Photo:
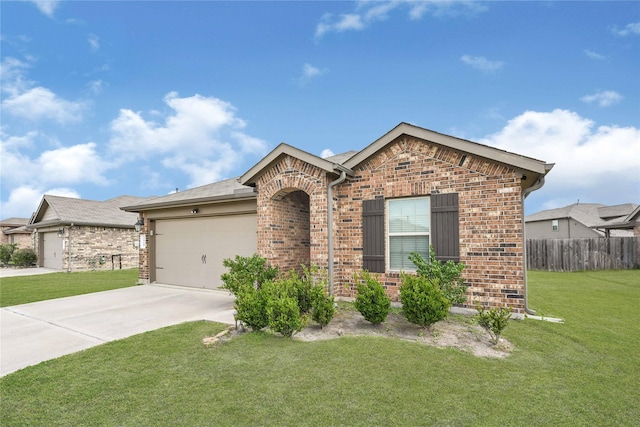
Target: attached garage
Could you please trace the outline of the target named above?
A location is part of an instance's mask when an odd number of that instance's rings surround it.
[[[144,201],[138,204],[120,208],[128,212],[137,212],[140,231],[140,263],[139,284],[155,283],[199,288],[216,289],[223,285],[220,276],[228,270],[223,265],[223,260],[237,256],[250,256],[257,253],[257,213],[256,194],[253,188],[239,184],[235,178]]]
[[[155,220],[153,239],[155,244],[155,283],[214,289],[222,284],[220,277],[226,270],[222,263],[225,258],[233,258],[237,255],[249,256],[257,252],[256,225],[256,214],[238,214],[237,215]]]
[[[64,257],[63,239],[59,238],[57,232],[46,232],[41,234],[42,236],[42,254],[43,260],[41,264],[44,267],[59,270],[63,270],[63,255]]]

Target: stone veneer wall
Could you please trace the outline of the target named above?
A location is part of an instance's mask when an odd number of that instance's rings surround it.
[[[137,268],[139,259],[138,246],[138,233],[133,229],[93,226],[75,226],[70,228],[65,226],[65,234],[62,238],[66,241],[63,259],[63,271],[69,271],[69,249],[71,253],[71,271],[102,270],[112,270],[112,255],[122,255],[113,259],[115,269],[120,269],[120,257],[122,264],[122,269]]]

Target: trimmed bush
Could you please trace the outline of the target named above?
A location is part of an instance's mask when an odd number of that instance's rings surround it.
[[[409,259],[413,262],[417,269],[417,274],[425,278],[434,285],[440,287],[443,291],[446,298],[450,301],[451,305],[456,305],[463,304],[466,300],[465,294],[467,287],[462,276],[462,272],[465,267],[464,263],[456,263],[450,260],[445,263],[443,263],[436,259],[433,247],[431,245],[429,255],[429,260],[425,260],[419,253],[413,252],[409,255]]]
[[[254,331],[260,330],[268,325],[268,319],[266,313],[266,302],[262,292],[251,287],[247,287],[236,293],[235,307],[237,314],[237,318],[240,320]]]
[[[447,316],[450,303],[441,288],[422,276],[415,276],[407,274],[403,274],[400,290],[400,297],[402,304],[402,308],[404,315],[409,322],[426,327],[443,319]]]
[[[28,248],[24,248],[18,250],[13,253],[12,259],[15,265],[23,267],[29,267],[35,264],[37,260],[37,255],[32,249]]]
[[[512,311],[511,307],[493,307],[488,310],[481,304],[477,302],[476,307],[479,313],[475,316],[479,325],[485,329],[490,335],[490,340],[492,344],[496,345],[499,341],[501,334],[508,324]]]
[[[1,244],[0,247],[0,263],[4,265],[8,265],[11,260],[13,254],[16,250],[18,245],[14,243],[12,244],[6,243],[8,244]]]
[[[275,279],[278,274],[278,268],[267,265],[266,259],[259,257],[256,253],[250,257],[236,256],[235,259],[224,259],[222,264],[230,270],[220,276],[223,283],[222,288],[228,290],[232,293],[237,296],[241,290],[250,287],[259,290],[264,282]]]
[[[260,292],[264,293],[266,313],[270,330],[281,334],[285,337],[290,338],[297,332],[303,329],[303,321],[297,299],[295,296],[296,290],[295,286],[291,286],[294,282],[286,280],[271,282],[265,282]]]
[[[325,294],[324,286],[320,285],[315,285],[311,290],[312,307],[311,312],[312,320],[321,325],[321,329],[325,326],[330,323],[335,313],[334,298],[333,296],[330,297]]]
[[[364,270],[359,274],[354,275],[354,279],[356,283],[357,294],[354,306],[363,316],[368,321],[374,324],[379,324],[385,321],[390,311],[391,305],[390,299],[387,295],[383,287],[376,276],[371,275],[368,271]]]
[[[306,270],[304,277],[299,276],[297,272],[291,269],[288,276],[278,281],[279,286],[285,288],[287,297],[288,296],[296,299],[301,314],[306,314],[310,312],[312,304],[311,296],[312,278]]]

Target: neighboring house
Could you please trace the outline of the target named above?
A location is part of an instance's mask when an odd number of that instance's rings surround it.
[[[525,225],[527,238],[536,239],[590,238],[609,236],[633,236],[634,224],[625,219],[637,209],[638,205],[632,203],[612,206],[606,206],[602,204],[586,203],[577,203],[561,208],[545,210],[525,217]]]
[[[33,231],[33,244],[38,257],[38,266],[71,272],[84,270],[107,269],[134,268],[138,266],[138,233],[133,229],[138,216],[119,210],[120,206],[135,203],[146,199],[132,196],[123,196],[104,201],[96,201],[48,195],[44,195],[27,228]]]
[[[10,218],[0,221],[0,228],[2,232],[0,236],[0,244],[16,244],[20,248],[31,248],[31,231],[27,230],[26,226],[29,221],[29,218],[13,218]]]
[[[329,269],[329,288],[339,297],[354,297],[353,274],[364,268],[377,274],[389,295],[398,301],[401,272],[415,269],[406,256],[414,250],[426,256],[432,244],[439,259],[461,261],[467,265],[463,275],[469,284],[466,307],[472,307],[478,301],[493,306],[509,305],[520,316],[526,309],[526,278],[524,251],[524,199],[531,192],[541,187],[552,164],[402,123],[364,149],[324,159],[282,143],[237,180],[228,180],[122,207],[128,212],[139,212],[144,225],[141,232],[140,281],[215,288],[221,284],[222,260],[237,255],[249,255],[256,252],[283,271],[312,264]]]

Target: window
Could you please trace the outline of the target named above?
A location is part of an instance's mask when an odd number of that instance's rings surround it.
[[[408,259],[410,252],[417,252],[427,259],[429,254],[430,234],[430,201],[428,197],[388,200],[387,206],[388,212],[388,221],[387,225],[388,235],[388,257],[390,270],[415,270],[415,265]]]
[[[412,270],[416,268],[408,259],[409,253],[416,251],[427,258],[430,244],[434,247],[436,259],[443,262],[450,261],[460,262],[459,231],[459,204],[457,192],[419,197],[387,200],[381,197],[370,200],[363,200],[362,209],[363,255],[363,268],[374,273],[384,273],[388,270]]]
[[[552,231],[556,232],[559,229],[558,220],[552,220]]]

